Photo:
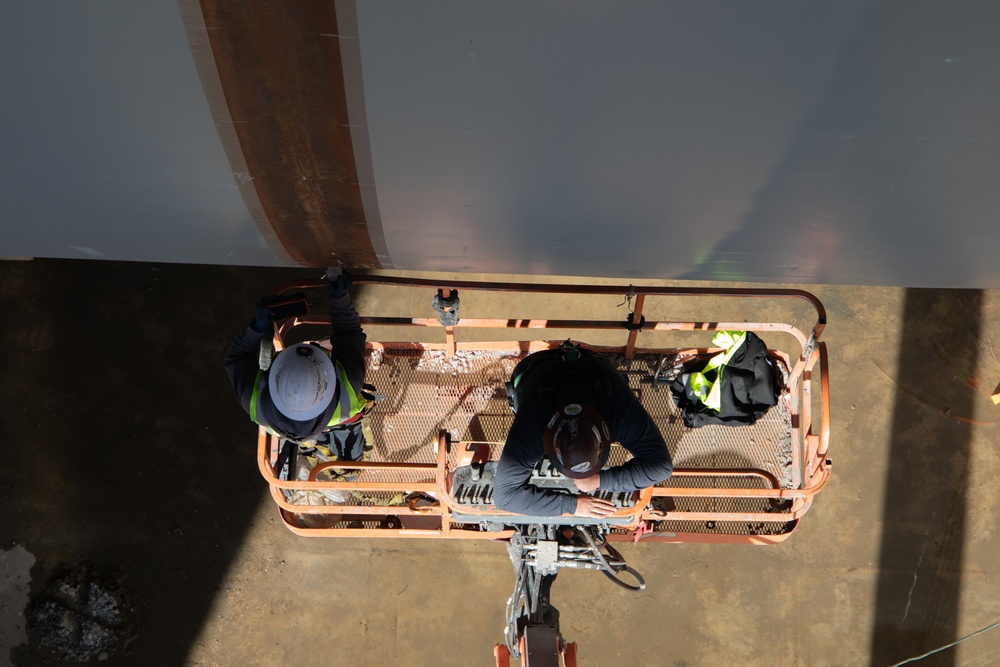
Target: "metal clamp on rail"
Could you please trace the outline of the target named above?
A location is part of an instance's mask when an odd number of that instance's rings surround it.
[[[448,290],[438,289],[436,294],[432,300],[432,307],[438,315],[438,318],[441,325],[446,327],[458,325],[459,320],[459,309],[460,301],[457,290]]]
[[[627,330],[636,332],[641,331],[646,322],[644,315],[640,315],[638,323],[634,322],[635,316],[634,312],[627,315],[627,321],[624,325]]]

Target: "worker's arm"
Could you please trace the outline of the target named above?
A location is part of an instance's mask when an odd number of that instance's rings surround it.
[[[327,274],[327,284],[331,300],[331,357],[343,366],[348,378],[358,391],[362,387],[365,373],[365,350],[366,336],[360,324],[359,318],[348,289],[351,284],[350,274],[346,272]]]
[[[545,456],[540,432],[530,424],[530,411],[522,407],[515,418],[499,461],[495,480],[494,503],[497,508],[506,511],[537,516],[558,516],[564,514],[573,514],[576,510],[577,500],[576,496],[536,487],[529,483],[533,467]]]
[[[261,341],[266,337],[271,335],[270,327],[263,332],[257,330],[255,322],[251,322],[246,328],[236,335],[229,348],[224,361],[225,368],[238,400],[248,414],[255,381],[259,370],[259,350]]]
[[[614,385],[615,406],[610,426],[612,438],[631,452],[633,458],[622,465],[609,468],[600,472],[600,489],[617,492],[638,490],[652,486],[670,477],[673,469],[670,455],[661,432],[631,390],[619,376]]]

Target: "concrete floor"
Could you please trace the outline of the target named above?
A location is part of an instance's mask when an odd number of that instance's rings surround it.
[[[109,658],[105,665],[492,665],[492,645],[502,640],[504,604],[513,585],[513,572],[502,544],[407,540],[322,540],[297,537],[282,527],[253,459],[255,429],[234,400],[220,362],[231,336],[251,317],[255,300],[278,284],[317,272],[129,263],[37,260],[0,263],[0,313],[4,371],[0,391],[4,462],[0,470],[0,619],[4,619],[0,665],[61,665],[44,650],[26,643],[12,648],[25,591],[36,595],[62,563],[92,562],[120,573],[134,594],[141,632],[127,655]],[[646,591],[628,594],[592,572],[564,572],[552,589],[566,638],[579,644],[581,666],[889,665],[953,641],[1000,619],[997,435],[1000,408],[988,399],[1000,377],[994,334],[1000,348],[1000,292],[808,286],[829,309],[826,339],[831,353],[834,476],[789,540],[776,546],[627,545],[622,552],[647,581]],[[1000,664],[999,628],[915,664],[979,666]],[[364,314],[393,314],[385,288],[361,286],[355,298]],[[588,304],[564,298],[553,311],[576,312]],[[490,303],[501,317],[511,304],[499,297]]]

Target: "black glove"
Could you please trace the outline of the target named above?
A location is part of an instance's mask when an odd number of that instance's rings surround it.
[[[269,305],[277,301],[280,297],[270,295],[262,298],[256,305],[255,319],[250,326],[258,333],[265,333],[271,326],[272,320]]]
[[[330,268],[324,276],[331,299],[337,300],[347,295],[350,287],[353,283],[353,277],[348,271],[337,268]]]

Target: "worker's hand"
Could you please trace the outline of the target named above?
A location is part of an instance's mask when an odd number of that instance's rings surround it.
[[[589,477],[580,479],[575,479],[574,481],[577,487],[581,492],[590,493],[598,489],[600,485],[600,473],[598,473]]]
[[[353,277],[348,271],[338,268],[330,267],[324,276],[330,295],[332,299],[339,299],[347,295],[349,289],[353,282]]]
[[[597,498],[585,494],[581,494],[577,496],[575,513],[573,515],[577,517],[598,518],[602,518],[608,516],[616,511],[616,505],[610,501]]]
[[[270,305],[280,298],[273,295],[263,297],[258,303],[257,301],[255,317],[251,327],[258,333],[265,333],[271,326],[272,319],[269,308]]]

